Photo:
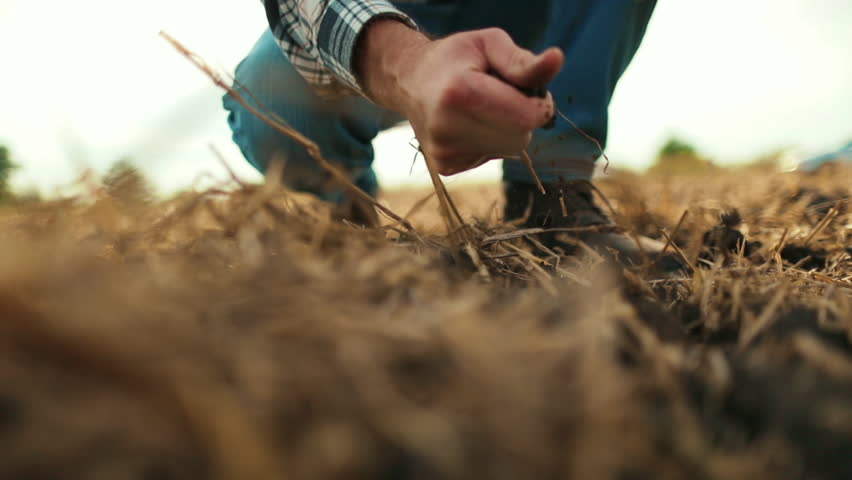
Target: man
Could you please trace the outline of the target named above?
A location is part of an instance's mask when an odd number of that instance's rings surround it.
[[[607,110],[615,85],[636,52],[657,1],[653,0],[412,0],[391,2],[384,0],[265,0],[269,27],[236,71],[236,87],[250,91],[254,99],[319,144],[325,157],[345,167],[357,185],[375,196],[378,186],[371,164],[373,157],[371,142],[378,132],[406,119],[410,121],[423,152],[434,161],[442,175],[450,175],[474,168],[493,158],[516,158],[527,149],[547,192],[541,195],[522,161],[504,161],[505,219],[526,217],[525,226],[561,227],[609,224],[609,220],[594,203],[589,182],[600,150],[590,136],[605,144],[607,133]],[[283,181],[292,188],[313,193],[342,207],[345,216],[358,219],[358,210],[299,145],[268,127],[227,96],[223,99],[235,140],[250,163],[263,172],[273,160],[284,164]],[[638,250],[634,241],[617,234],[587,234],[582,240],[633,256]],[[557,115],[554,128],[544,129],[559,108],[588,136]],[[521,92],[533,89],[550,91],[542,97]],[[553,246],[559,243],[553,235],[545,240]]]

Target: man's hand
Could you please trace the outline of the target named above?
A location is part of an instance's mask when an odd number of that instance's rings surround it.
[[[404,114],[410,121],[423,151],[434,161],[442,175],[450,175],[474,168],[491,159],[518,155],[530,142],[533,130],[546,124],[555,112],[553,100],[549,92],[546,98],[529,98],[515,87],[541,88],[547,85],[561,69],[565,57],[557,47],[536,55],[515,45],[507,33],[497,28],[460,33],[434,41],[394,20],[379,20],[370,26],[359,43],[360,51],[356,67],[367,95],[378,104]],[[488,74],[489,70],[497,71],[505,81]]]

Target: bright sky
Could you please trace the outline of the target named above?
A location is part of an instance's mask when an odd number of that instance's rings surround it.
[[[266,24],[262,6],[258,0],[150,0],[131,4],[109,0],[77,0],[73,2],[35,2],[27,0],[0,0],[0,60],[3,72],[0,93],[0,142],[9,145],[22,167],[15,184],[46,189],[71,182],[87,166],[102,171],[120,157],[130,154],[164,191],[187,187],[204,171],[223,178],[223,172],[207,146],[212,143],[225,152],[232,165],[245,177],[259,179],[231,143],[216,88],[156,35],[163,28],[214,63],[232,69],[252,45]],[[779,146],[796,146],[805,155],[834,149],[852,137],[852,4],[847,0],[662,0],[659,4],[642,48],[621,83],[611,107],[611,134],[608,152],[615,166],[637,168],[647,165],[662,142],[671,134],[680,135],[722,162],[742,161]],[[425,168],[418,164],[409,175],[413,151],[408,144],[413,135],[404,127],[382,135],[377,141],[377,171],[385,184],[429,183]],[[499,166],[492,164],[475,171],[473,178],[496,178]]]

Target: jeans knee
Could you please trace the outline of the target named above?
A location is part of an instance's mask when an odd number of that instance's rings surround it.
[[[373,156],[371,141],[382,127],[383,111],[363,99],[345,98],[330,101],[319,98],[280,50],[271,33],[267,31],[261,37],[251,52],[236,69],[234,89],[254,108],[280,118],[291,127],[316,143],[326,158],[347,170],[355,182],[362,182],[364,189],[373,194],[377,190],[375,176],[370,168]],[[249,163],[264,174],[273,162],[282,162],[285,184],[292,188],[322,195],[339,187],[329,186],[329,176],[301,144],[267,124],[231,95],[224,95],[223,106],[228,113],[227,121],[232,133],[232,137]]]

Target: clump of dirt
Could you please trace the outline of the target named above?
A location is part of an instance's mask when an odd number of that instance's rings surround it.
[[[786,261],[799,267],[806,270],[817,269],[824,269],[828,260],[829,252],[821,248],[812,248],[802,245],[791,244],[783,247],[780,252],[781,257]]]
[[[747,241],[745,235],[738,229],[743,221],[739,211],[735,209],[721,213],[718,224],[703,234],[702,239],[702,250],[699,259],[704,261],[703,265],[711,264],[720,254],[727,260],[733,255],[741,254],[745,257],[752,255],[762,246],[761,242],[755,241],[751,242]]]

